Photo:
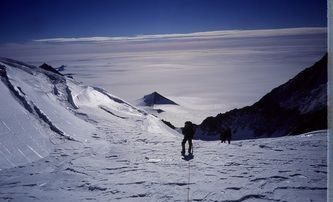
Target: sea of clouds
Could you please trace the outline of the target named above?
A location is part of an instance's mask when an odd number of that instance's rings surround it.
[[[207,116],[252,104],[269,91],[290,79],[306,67],[310,66],[325,54],[327,47],[327,27],[309,27],[304,28],[267,29],[263,30],[236,30],[201,32],[182,34],[143,35],[122,37],[89,37],[38,39],[22,43],[8,43],[0,45],[0,56],[7,57],[38,65],[46,62],[53,66],[66,65],[65,73],[73,73],[76,79],[90,85],[101,87],[120,97],[132,102],[146,94],[156,91],[169,98],[174,100],[193,112],[188,118],[198,122]]]

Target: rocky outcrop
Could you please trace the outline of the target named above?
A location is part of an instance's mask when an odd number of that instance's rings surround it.
[[[311,67],[305,69],[293,78],[284,84],[274,89],[263,97],[257,102],[251,106],[249,106],[239,109],[235,109],[225,113],[219,114],[215,117],[208,117],[199,125],[199,129],[196,134],[196,138],[203,139],[218,139],[217,131],[223,126],[227,126],[231,128],[233,133],[233,139],[246,139],[266,137],[274,137],[288,135],[294,135],[311,131],[323,129],[327,129],[327,54]]]

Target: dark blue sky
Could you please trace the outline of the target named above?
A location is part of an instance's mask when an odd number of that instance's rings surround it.
[[[9,42],[23,42],[35,39],[61,37],[117,36],[130,36],[142,34],[185,33],[204,31],[236,29],[288,28],[293,27],[325,27],[327,22],[327,0],[46,0],[1,0],[0,24],[1,26],[0,43]]]

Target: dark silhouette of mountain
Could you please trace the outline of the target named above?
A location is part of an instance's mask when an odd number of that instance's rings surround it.
[[[219,114],[215,117],[208,117],[200,124],[196,137],[202,139],[218,139],[218,131],[225,126],[232,128],[233,139],[247,139],[265,137],[275,137],[287,135],[294,135],[321,129],[327,129],[327,54],[310,67],[305,69],[293,78],[284,84],[274,89],[263,97],[257,102],[251,106],[249,106],[239,109],[235,109],[225,113]]]
[[[65,65],[61,65],[61,66],[55,69],[59,72],[64,71],[66,66]]]
[[[40,66],[39,67],[39,68],[44,69],[44,70],[52,72],[57,74],[62,75],[61,73],[51,66],[45,63],[44,63]]]
[[[150,106],[152,106],[156,104],[160,105],[165,104],[178,105],[178,104],[171,100],[167,98],[156,92],[153,92],[153,93],[146,95],[138,101],[140,102],[139,105]]]

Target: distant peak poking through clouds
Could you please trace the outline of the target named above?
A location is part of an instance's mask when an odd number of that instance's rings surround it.
[[[178,104],[171,100],[165,97],[157,92],[153,92],[153,93],[146,95],[143,98],[139,99],[139,105],[145,106],[162,105],[168,104],[171,105],[178,105]]]
[[[186,33],[164,34],[143,35],[131,36],[105,37],[98,36],[88,37],[54,38],[38,39],[32,41],[36,42],[62,43],[71,42],[102,42],[125,41],[142,41],[161,40],[165,40],[198,39],[212,39],[233,38],[256,37],[267,37],[286,36],[303,35],[316,34],[320,34],[327,33],[327,27],[303,27],[299,28],[291,28],[269,29],[245,30],[228,30],[212,31],[200,32]]]

